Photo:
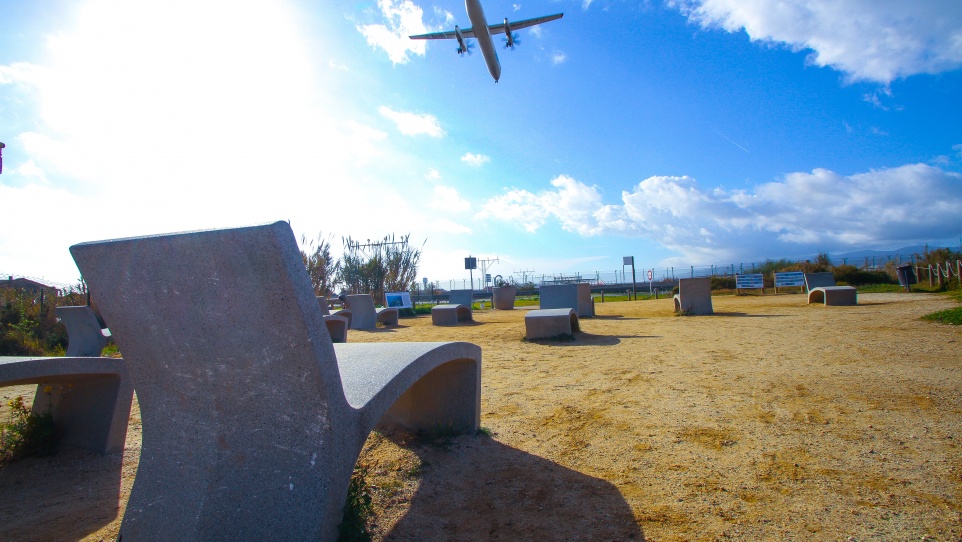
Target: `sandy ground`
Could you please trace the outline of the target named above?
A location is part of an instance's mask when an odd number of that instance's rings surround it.
[[[524,311],[475,311],[475,323],[454,328],[431,327],[429,317],[402,319],[400,327],[349,333],[351,342],[465,340],[483,346],[482,434],[431,443],[389,430],[372,434],[360,459],[375,497],[376,513],[370,524],[376,540],[801,540],[961,540],[962,517],[962,329],[918,320],[921,315],[955,306],[944,296],[913,294],[860,294],[858,307],[808,306],[802,294],[714,297],[715,316],[673,316],[671,299],[597,304],[598,317],[582,320],[582,332],[574,342],[522,342]],[[0,468],[0,540],[113,540],[137,464],[141,427],[135,409],[124,455],[104,456],[68,449],[52,457],[31,459]],[[0,389],[6,398],[19,390]]]

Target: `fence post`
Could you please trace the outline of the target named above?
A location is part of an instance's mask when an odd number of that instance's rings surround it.
[[[932,273],[932,266],[930,263],[928,267],[929,282],[929,286],[932,287],[933,286]]]

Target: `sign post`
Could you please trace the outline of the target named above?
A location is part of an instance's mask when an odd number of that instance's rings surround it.
[[[471,291],[474,292],[473,283],[473,270],[477,268],[477,258],[469,256],[465,258],[465,269],[469,270],[470,277],[471,281]]]
[[[634,262],[634,256],[624,256],[623,259],[623,267],[629,265],[631,266],[632,270],[632,294],[633,300],[637,300],[636,287],[636,278]]]
[[[649,294],[652,295],[652,291],[653,285],[652,287],[653,277],[653,269],[649,269],[647,272],[647,277],[649,284]]]

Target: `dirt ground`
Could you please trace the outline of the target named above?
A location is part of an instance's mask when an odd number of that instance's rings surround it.
[[[961,540],[962,526],[962,329],[918,320],[924,314],[955,306],[949,298],[930,294],[860,294],[858,307],[807,306],[802,294],[713,297],[715,316],[673,316],[671,299],[598,304],[596,318],[582,319],[582,333],[572,342],[522,342],[524,311],[474,311],[475,323],[452,328],[432,327],[428,316],[402,319],[400,327],[348,333],[351,342],[464,340],[483,347],[482,434],[431,442],[387,430],[372,434],[359,461],[374,496],[376,512],[370,525],[376,540]],[[135,408],[123,457],[67,449],[52,457],[31,459],[0,468],[0,540],[114,540],[136,470],[141,429]],[[31,388],[4,388],[1,395],[32,394]]]

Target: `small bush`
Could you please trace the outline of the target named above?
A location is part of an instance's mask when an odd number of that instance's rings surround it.
[[[347,500],[345,504],[342,521],[339,527],[339,542],[365,542],[371,540],[371,536],[367,526],[367,520],[373,509],[373,499],[365,477],[370,473],[367,467],[359,465],[355,467],[348,490]]]
[[[39,414],[34,412],[24,404],[23,396],[18,396],[7,404],[12,408],[11,419],[7,422],[0,423],[0,464],[8,463],[32,455],[49,455],[55,451],[59,436],[54,423],[52,412],[48,411]],[[51,390],[49,386],[45,390],[49,394]]]
[[[888,284],[897,283],[885,271],[873,271],[863,270],[851,265],[842,265],[833,268],[833,274],[837,283],[856,287],[871,284]]]

